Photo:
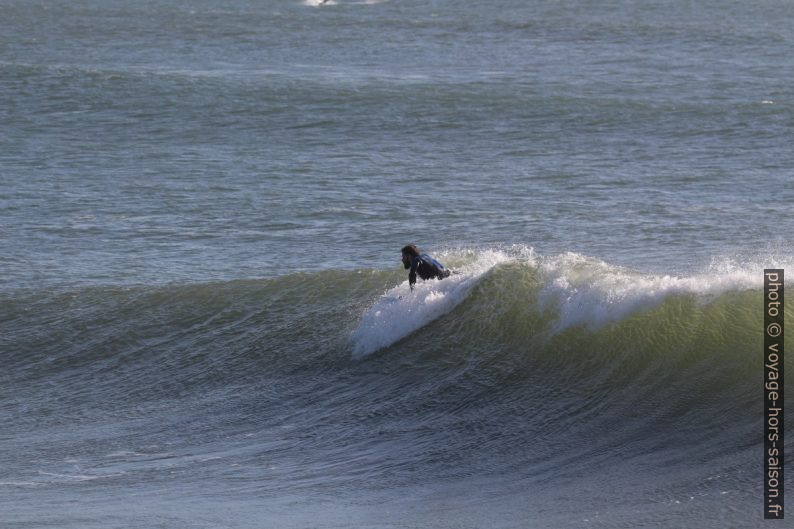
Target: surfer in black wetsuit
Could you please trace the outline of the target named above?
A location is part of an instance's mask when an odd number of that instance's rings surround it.
[[[410,269],[409,274],[409,284],[412,290],[416,280],[417,273],[424,281],[433,278],[442,279],[450,275],[450,271],[439,262],[426,253],[420,253],[415,245],[408,245],[402,248],[402,262],[405,269]]]

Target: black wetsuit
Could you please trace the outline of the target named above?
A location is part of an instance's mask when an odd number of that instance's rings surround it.
[[[446,269],[442,264],[427,254],[422,253],[418,256],[413,256],[411,259],[409,277],[409,283],[412,287],[416,282],[416,276],[418,275],[424,280],[433,278],[442,279],[450,275],[450,271]],[[409,264],[404,266],[409,269]]]

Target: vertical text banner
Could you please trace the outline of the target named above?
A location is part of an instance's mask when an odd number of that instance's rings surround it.
[[[764,455],[764,519],[784,519],[784,511],[784,361],[784,269],[764,269],[764,406],[765,410]]]

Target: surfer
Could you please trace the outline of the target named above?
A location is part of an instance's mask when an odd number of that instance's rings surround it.
[[[408,245],[402,248],[402,262],[405,269],[410,269],[409,274],[409,285],[412,290],[416,280],[417,273],[424,281],[433,278],[442,279],[450,275],[450,271],[439,262],[426,253],[420,253],[415,245]]]

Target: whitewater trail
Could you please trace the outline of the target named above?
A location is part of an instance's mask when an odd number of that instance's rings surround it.
[[[476,254],[475,260],[454,269],[454,273],[444,280],[418,281],[412,291],[407,280],[385,292],[363,316],[358,326],[351,335],[354,358],[360,358],[392,344],[448,313],[463,301],[475,285],[496,265],[514,259],[508,253],[497,250],[489,250]],[[439,255],[443,260],[445,255]]]

